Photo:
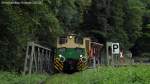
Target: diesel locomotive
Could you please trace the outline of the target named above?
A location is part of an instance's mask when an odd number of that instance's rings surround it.
[[[90,38],[86,37],[82,37],[74,34],[69,34],[71,35],[64,36],[57,38],[57,42],[56,51],[54,58],[54,64],[55,70],[59,71],[60,72],[70,72],[79,71],[83,70],[87,68],[87,64],[89,56],[90,48]]]
[[[58,37],[57,40],[56,52],[54,56],[54,65],[55,71],[64,72],[72,72],[85,70],[87,68],[94,68],[100,65],[117,66],[123,65],[126,64],[131,64],[132,61],[131,56],[128,56],[124,54],[121,53],[123,52],[119,52],[118,54],[112,54],[112,48],[113,50],[112,43],[109,42],[110,45],[109,46],[107,41],[106,48],[106,52],[103,48],[103,44],[102,44],[95,42],[91,41],[91,38],[87,37],[83,37],[78,35],[72,34],[69,35],[63,36],[62,37]]]

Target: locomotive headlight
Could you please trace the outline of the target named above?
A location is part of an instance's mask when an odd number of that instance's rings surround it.
[[[87,61],[87,58],[85,56],[81,55],[80,56],[80,61],[85,62]]]
[[[65,62],[65,57],[60,54],[59,57],[59,58],[61,62]]]
[[[68,37],[71,39],[74,37],[70,36]]]
[[[81,59],[83,56],[84,55],[80,55]]]
[[[61,53],[60,55],[59,53],[59,57],[62,57]]]

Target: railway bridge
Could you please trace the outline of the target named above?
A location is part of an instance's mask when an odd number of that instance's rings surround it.
[[[53,61],[52,50],[46,47],[40,45],[33,42],[28,42],[27,47],[25,60],[24,65],[24,70],[23,74],[30,74],[34,72],[34,73],[38,72],[39,73],[47,72],[49,73],[53,73]]]

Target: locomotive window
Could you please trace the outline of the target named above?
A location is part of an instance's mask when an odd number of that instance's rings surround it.
[[[60,37],[59,40],[59,44],[63,44],[67,43],[67,37]]]
[[[75,39],[75,43],[79,44],[83,44],[83,38],[81,37],[76,37]]]

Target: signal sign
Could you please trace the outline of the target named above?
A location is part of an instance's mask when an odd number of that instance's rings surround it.
[[[120,50],[119,46],[119,43],[112,43],[112,54],[119,54],[119,48]]]

